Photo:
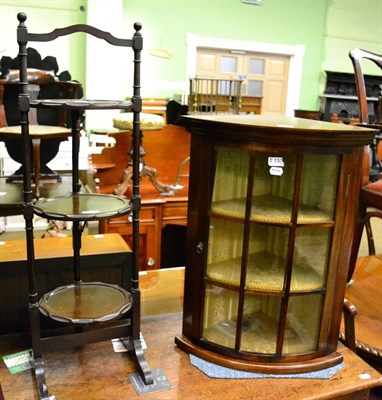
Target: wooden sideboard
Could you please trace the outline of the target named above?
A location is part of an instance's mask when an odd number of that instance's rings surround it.
[[[185,255],[185,227],[187,223],[188,183],[188,177],[180,177],[179,184],[184,188],[176,190],[173,195],[161,195],[146,176],[141,182],[141,190],[142,206],[140,216],[140,269],[142,270],[181,265]],[[146,153],[144,158],[148,166],[156,168],[159,181],[165,184],[173,184],[176,180],[179,166],[190,155],[190,136],[183,127],[175,125],[167,125],[160,131],[143,131],[143,146]],[[102,193],[112,193],[120,181],[124,170],[129,161],[129,151],[131,144],[131,133],[127,131],[114,131],[108,134],[115,139],[115,146],[103,149],[102,153],[92,155],[92,162],[95,172],[95,191]],[[108,221],[100,221],[99,226],[100,233],[119,233],[131,246],[132,230],[132,225],[128,215]],[[167,254],[172,260],[166,260],[166,254],[162,251],[162,247],[170,249]],[[188,175],[189,169],[188,164],[185,164],[182,174]],[[164,235],[165,229],[170,230],[174,228],[174,232]],[[162,246],[165,237],[169,238],[166,244]],[[131,195],[127,191],[126,196]]]
[[[187,223],[187,195],[162,198],[158,196],[154,195],[150,198],[143,198],[140,216],[140,270],[158,269],[166,266],[164,260],[162,263],[162,241],[164,228],[172,226],[181,226],[185,227]],[[117,218],[111,221],[100,221],[99,230],[102,233],[119,233],[131,247],[132,233],[132,225],[128,216]],[[184,241],[179,237],[175,239],[175,246],[184,246]]]

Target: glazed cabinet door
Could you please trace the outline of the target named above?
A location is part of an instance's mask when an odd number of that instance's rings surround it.
[[[208,253],[205,277],[206,281],[203,317],[203,337],[210,342],[242,352],[261,353],[278,356],[287,354],[311,352],[317,350],[321,318],[334,224],[335,203],[339,176],[340,157],[336,155],[295,154],[245,151],[223,147],[216,147],[216,166],[209,217]]]

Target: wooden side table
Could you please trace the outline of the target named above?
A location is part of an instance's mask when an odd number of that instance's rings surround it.
[[[142,179],[140,183],[140,191],[142,199],[142,206],[140,216],[140,269],[160,269],[161,255],[162,228],[169,225],[186,226],[187,222],[188,190],[188,177],[183,176],[179,181],[181,189],[177,189],[173,196],[163,195],[154,187],[147,177]],[[144,131],[144,146],[147,154],[145,158],[146,162],[157,170],[163,184],[170,186],[176,182],[177,172],[183,160],[189,157],[190,151],[190,136],[183,126],[168,124],[162,130]],[[130,131],[113,132],[107,134],[117,142],[114,147],[103,149],[102,154],[92,154],[92,162],[95,169],[95,178],[97,182],[95,190],[100,193],[111,193],[120,181],[123,171],[129,161],[127,151],[131,146]],[[127,242],[131,244],[132,224],[127,216],[110,221],[100,221],[100,233],[116,232],[121,234]],[[189,167],[187,163],[183,172],[188,175]]]
[[[140,127],[140,144],[139,153],[140,175],[141,178],[148,176],[152,184],[158,192],[164,195],[174,195],[174,188],[170,185],[160,182],[157,169],[148,165],[145,159],[146,153],[143,146],[143,138],[142,131],[159,131],[163,129],[164,125],[164,119],[161,115],[146,113],[141,114]],[[114,194],[123,196],[132,185],[132,158],[123,172],[121,180],[118,186],[114,190]],[[129,112],[125,113],[122,113],[113,118],[113,126],[119,129],[132,131],[135,123],[133,113]],[[129,153],[132,154],[132,147]]]

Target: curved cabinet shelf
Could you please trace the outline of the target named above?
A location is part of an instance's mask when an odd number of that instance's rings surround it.
[[[253,196],[250,220],[252,222],[283,224],[291,224],[292,201],[284,198],[272,195]],[[245,214],[246,198],[235,199],[213,202],[211,209],[211,215],[243,222],[245,218]],[[327,211],[317,208],[301,204],[299,208],[297,224],[310,224],[329,223],[334,221],[332,217]]]
[[[59,287],[44,295],[39,302],[39,308],[41,313],[59,322],[79,324],[89,324],[108,321],[118,318],[130,310],[132,303],[132,298],[130,293],[118,286],[99,282],[87,282]]]
[[[285,275],[285,260],[281,259],[275,255],[265,251],[249,255],[248,260],[248,266],[246,272],[245,290],[250,291],[283,292]],[[208,265],[206,275],[209,280],[213,283],[228,285],[234,288],[239,288],[240,284],[242,260],[240,256],[236,258],[215,263]],[[322,275],[318,274],[312,267],[306,264],[297,264],[294,268],[294,272],[291,279],[290,292],[307,292],[324,290],[324,281]],[[255,262],[261,259],[261,263]]]
[[[126,214],[130,212],[131,206],[129,201],[120,197],[112,195],[98,194],[79,193],[51,198],[38,200],[34,205],[34,212],[38,215],[50,219],[77,221],[87,221],[118,217]]]
[[[241,338],[241,347],[242,351],[248,351],[259,354],[274,354],[275,350],[275,343],[269,340],[277,332],[279,320],[260,311],[252,315],[245,317],[242,323],[243,327]],[[237,323],[237,319],[228,319],[208,328],[204,332],[204,337],[213,343],[217,343],[228,348],[234,348]],[[293,348],[293,353],[306,351],[306,347],[314,348],[315,344],[314,341],[302,324],[296,323],[292,324],[289,320],[285,328],[286,334],[286,338],[285,345],[290,348]]]

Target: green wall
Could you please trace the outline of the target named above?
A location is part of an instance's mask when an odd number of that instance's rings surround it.
[[[204,37],[230,39],[286,45],[303,45],[305,49],[302,77],[299,109],[318,109],[319,96],[322,92],[325,79],[324,70],[351,72],[351,66],[347,53],[352,47],[361,47],[382,53],[382,0],[264,0],[261,6],[245,4],[238,0],[62,0],[0,0],[0,51],[7,55],[17,55],[15,34],[17,11],[25,11],[28,15],[28,26],[31,31],[45,31],[69,24],[87,22],[87,10],[94,10],[102,4],[102,11],[107,1],[108,15],[102,15],[103,26],[97,26],[115,33],[116,26],[115,21],[120,19],[121,1],[123,8],[123,31],[128,38],[131,34],[133,22],[142,21],[145,50],[142,55],[143,79],[142,95],[146,97],[171,97],[186,81],[186,38],[189,33]],[[86,68],[91,68],[94,62],[86,64],[86,45],[84,37],[76,37],[71,41],[47,50],[39,50],[44,55],[51,54],[57,57],[59,65],[69,68],[73,78],[85,83]],[[174,55],[169,61],[150,56],[146,50],[154,47],[163,47]],[[159,83],[155,85],[145,85],[145,81]],[[80,6],[84,6],[85,11],[81,11]],[[130,94],[126,88],[126,97]],[[113,60],[114,65],[119,61]]]
[[[349,50],[358,47],[381,54],[382,54],[382,0],[331,0],[329,4],[324,41],[324,47],[325,51],[322,62],[322,71],[335,71],[353,73],[352,65],[348,56]],[[366,73],[371,74],[380,75],[381,71],[374,64],[366,62],[363,67]],[[325,82],[325,75],[322,73],[322,87]]]
[[[86,23],[86,11],[81,11],[80,7],[85,1],[77,0],[0,0],[0,58],[4,55],[12,57],[16,57],[18,52],[18,48],[16,36],[16,29],[18,24],[17,13],[21,11],[27,13],[27,19],[26,24],[30,32],[49,32],[56,28],[73,24]],[[85,41],[85,35],[74,35],[49,43],[39,43],[35,42],[30,46],[35,48],[39,51],[42,58],[49,55],[56,57],[61,72],[67,70],[71,73],[73,79],[84,82],[86,74]]]
[[[186,33],[192,33],[205,37],[230,39],[288,45],[304,45],[306,49],[304,61],[301,91],[301,106],[307,108],[316,107],[320,75],[320,67],[323,55],[323,45],[327,7],[327,0],[264,0],[261,6],[245,4],[238,0],[181,0],[177,1],[135,0],[124,1],[125,18],[129,25],[136,19],[142,21],[146,48],[157,47],[162,47],[171,52],[175,56],[170,60],[161,60],[150,57],[150,70],[158,79],[166,81],[185,81],[186,45]],[[162,94],[166,96],[172,96],[171,91],[163,88]]]
[[[351,64],[348,57],[349,50],[356,47],[360,47],[374,52],[382,54],[382,0],[331,0],[328,11],[326,29],[324,41],[325,45],[325,52],[323,60],[323,66],[324,70],[334,70],[344,72],[353,72]],[[377,69],[366,67],[369,72],[379,73]]]

